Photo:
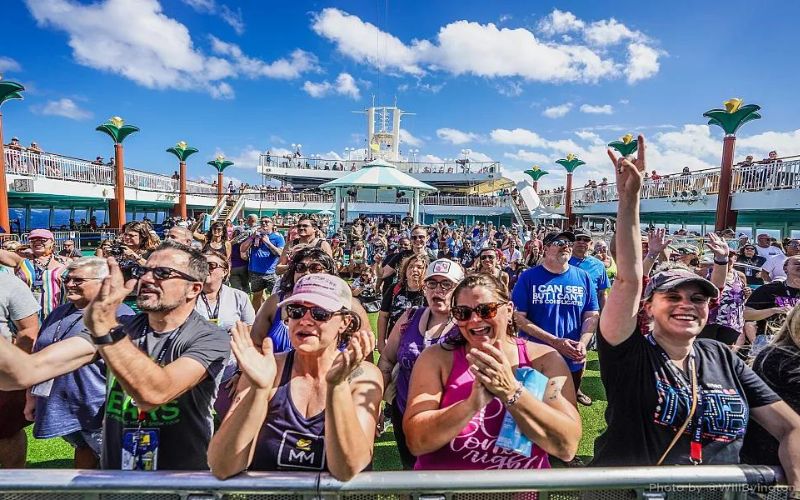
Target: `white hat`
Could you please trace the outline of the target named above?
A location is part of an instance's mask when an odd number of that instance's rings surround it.
[[[342,309],[350,309],[352,305],[352,295],[351,290],[347,283],[339,277],[323,273],[307,274],[300,278],[295,285],[291,297],[279,303],[278,307],[293,303],[309,302],[332,312],[338,311]]]
[[[457,284],[463,280],[465,275],[462,266],[458,263],[445,258],[432,261],[426,270],[425,279],[435,276],[441,276],[446,278]]]

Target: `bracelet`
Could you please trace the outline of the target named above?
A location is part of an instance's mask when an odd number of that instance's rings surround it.
[[[646,259],[648,258],[655,261],[658,256],[658,254],[652,254],[649,252],[648,252],[645,257]]]
[[[729,261],[728,257],[727,259],[726,257],[725,260],[717,260],[715,257],[714,260],[714,264],[721,265],[727,265]]]
[[[521,397],[523,390],[522,384],[518,380],[516,389],[512,395],[506,402],[506,406],[509,407],[515,405]]]

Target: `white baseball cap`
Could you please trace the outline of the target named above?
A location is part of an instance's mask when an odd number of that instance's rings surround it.
[[[323,273],[317,273],[302,276],[295,285],[291,297],[279,303],[278,308],[288,304],[307,302],[318,306],[332,312],[338,311],[342,309],[350,309],[352,305],[352,295],[351,290],[347,283],[339,277]]]
[[[435,276],[442,276],[457,284],[463,280],[465,276],[464,270],[460,264],[451,260],[442,258],[431,262],[426,270],[425,279]]]

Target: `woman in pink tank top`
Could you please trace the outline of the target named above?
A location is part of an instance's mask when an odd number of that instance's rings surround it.
[[[581,435],[581,421],[576,408],[575,393],[569,371],[561,355],[548,346],[526,342],[518,338],[513,323],[513,306],[503,283],[491,275],[477,274],[466,278],[454,291],[451,310],[462,335],[453,341],[430,347],[421,354],[413,370],[403,426],[408,447],[417,458],[415,470],[537,469],[549,468],[548,453],[568,462],[575,456]],[[530,457],[496,446],[505,412],[510,412],[520,429],[534,444]],[[543,399],[539,400],[524,389],[514,376],[514,368],[523,366],[534,368],[549,378]]]

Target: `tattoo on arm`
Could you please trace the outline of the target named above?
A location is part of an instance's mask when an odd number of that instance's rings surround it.
[[[560,394],[562,389],[565,382],[565,377],[559,377],[551,379],[548,383],[548,387],[546,391],[548,401],[555,401]]]
[[[359,366],[354,369],[354,371],[347,377],[348,383],[353,381],[356,378],[364,373],[364,369],[360,366]]]

